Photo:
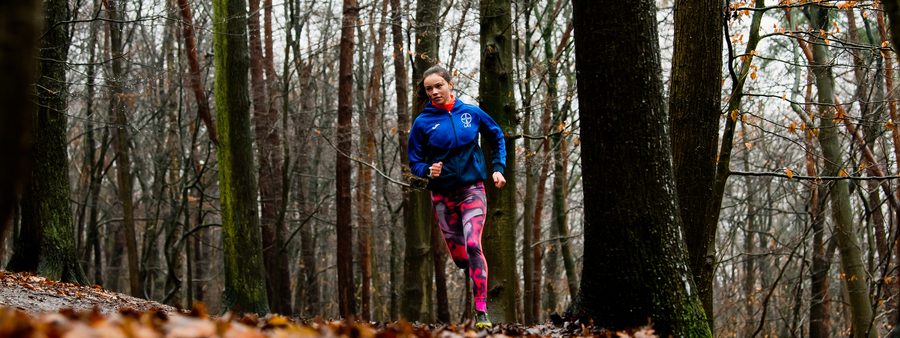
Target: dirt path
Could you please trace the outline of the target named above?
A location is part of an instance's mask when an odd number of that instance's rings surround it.
[[[43,277],[0,271],[0,306],[18,309],[26,313],[33,315],[50,312],[56,312],[62,309],[72,309],[78,311],[84,311],[96,308],[103,314],[109,314],[117,312],[121,309],[132,309],[143,312],[154,309],[169,313],[176,313],[177,311],[174,307],[118,293],[105,290],[99,287],[91,287],[53,281]]]

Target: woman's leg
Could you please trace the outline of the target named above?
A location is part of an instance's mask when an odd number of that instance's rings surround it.
[[[474,301],[476,310],[486,312],[488,267],[482,249],[481,241],[486,211],[486,198],[483,184],[479,182],[465,189],[462,200],[459,205],[460,214],[462,215],[462,222],[468,261],[469,273],[473,282]]]
[[[460,214],[457,209],[459,203],[452,198],[452,194],[443,194],[432,192],[432,200],[436,219],[452,259],[458,268],[465,269],[468,267],[468,255],[466,251],[466,239],[460,219]]]

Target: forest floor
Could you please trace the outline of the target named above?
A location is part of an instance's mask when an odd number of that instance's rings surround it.
[[[500,324],[486,330],[475,330],[470,323],[456,324],[413,324],[403,321],[388,323],[366,323],[342,321],[327,321],[320,318],[307,320],[276,315],[268,315],[262,318],[254,315],[236,316],[228,314],[221,316],[210,316],[202,305],[189,312],[159,303],[105,290],[97,286],[92,287],[52,281],[38,276],[0,271],[0,337],[34,337],[165,338],[224,337],[234,338],[293,337],[358,337],[362,338],[425,337],[455,338],[510,337],[520,336],[541,337],[583,336],[654,338],[649,328],[627,333],[592,329],[575,322],[526,326],[515,324]]]

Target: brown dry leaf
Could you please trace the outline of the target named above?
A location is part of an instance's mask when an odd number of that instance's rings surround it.
[[[239,323],[235,323],[221,336],[224,338],[264,338],[266,337],[263,333],[256,329]]]
[[[167,324],[163,326],[163,329],[166,333],[166,338],[179,338],[202,337],[216,337],[216,326],[212,321],[182,316],[172,316]]]

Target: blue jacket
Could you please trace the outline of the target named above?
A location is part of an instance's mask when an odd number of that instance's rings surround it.
[[[408,155],[410,168],[413,174],[420,177],[428,177],[430,166],[434,163],[443,162],[441,174],[429,182],[428,189],[435,191],[445,191],[458,187],[473,184],[479,181],[484,181],[488,176],[485,167],[484,155],[478,144],[478,136],[479,132],[485,137],[485,141],[493,144],[492,172],[503,173],[506,165],[506,153],[504,135],[500,127],[488,114],[478,107],[464,102],[457,98],[453,107],[450,111],[433,106],[431,102],[427,103],[421,114],[416,118],[411,128],[408,145]]]

